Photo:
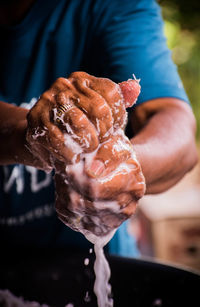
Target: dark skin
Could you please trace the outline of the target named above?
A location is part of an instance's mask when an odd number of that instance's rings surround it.
[[[196,165],[198,158],[195,140],[196,122],[190,106],[178,99],[166,97],[145,102],[145,103],[135,108],[132,117],[133,127],[137,121],[138,124],[135,137],[131,139],[135,151],[140,162],[146,179],[147,187],[146,193],[151,194],[160,193],[165,191],[174,185],[188,172]]]
[[[70,75],[68,79],[62,78],[57,79],[48,91],[41,95],[37,103],[27,114],[27,128],[24,137],[27,142],[24,147],[29,149],[27,155],[22,152],[16,153],[15,160],[20,159],[21,163],[27,164],[30,152],[35,159],[34,164],[38,162],[38,167],[47,170],[55,167],[56,199],[56,210],[61,220],[69,225],[74,229],[78,229],[80,224],[73,225],[74,220],[80,221],[79,216],[83,216],[81,227],[99,234],[102,230],[104,235],[111,229],[117,227],[126,219],[134,213],[138,199],[144,195],[145,185],[140,165],[133,155],[133,147],[130,141],[126,138],[121,129],[126,121],[126,106],[133,102],[139,93],[140,86],[136,80],[131,81],[136,96],[130,99],[124,96],[127,91],[123,90],[124,94],[120,90],[121,86],[108,79],[95,77],[83,72],[75,72]],[[67,111],[60,114],[61,118],[57,122],[57,110],[65,103],[70,103],[72,107]],[[14,134],[16,129],[11,130],[11,126],[4,118],[4,127],[10,127],[10,135]],[[116,209],[113,213],[106,207],[111,201]],[[16,109],[11,107],[5,115],[8,119]],[[103,227],[99,228],[92,220],[97,221],[97,217]],[[19,142],[16,134],[13,139],[17,139],[15,147]],[[77,148],[81,150],[81,154],[77,153]],[[4,156],[7,158],[7,149]],[[20,118],[17,119],[20,126]],[[12,151],[13,142],[10,146]],[[118,166],[122,167],[117,171]],[[6,103],[1,105],[6,107]],[[67,134],[67,143],[65,140]]]
[[[196,125],[194,116],[190,107],[186,103],[174,98],[163,98],[145,102],[135,108],[131,118],[135,129],[137,133],[131,140],[140,163],[146,180],[147,194],[160,193],[168,189],[180,180],[186,173],[192,169],[197,162],[197,152],[195,142],[195,135]],[[1,130],[0,137],[1,143],[5,145],[1,147],[0,156],[0,161],[1,165],[20,163],[34,166],[38,168],[45,169],[45,167],[41,161],[32,155],[26,146],[27,117],[28,111],[25,109],[1,102],[0,105],[0,120]],[[48,165],[50,152],[46,148],[43,153]]]
[[[137,133],[131,141],[134,145],[134,149],[141,164],[144,175],[145,175],[147,188],[146,193],[159,193],[168,189],[181,179],[186,173],[192,169],[197,162],[197,152],[195,144],[195,135],[196,125],[194,116],[190,107],[178,99],[168,97],[145,102],[135,109],[132,116],[132,120],[134,128]],[[30,154],[25,145],[26,143],[25,136],[27,125],[26,115],[28,111],[24,109],[1,103],[0,109],[1,125],[5,127],[5,117],[8,126],[15,132],[12,135],[2,131],[0,137],[2,141],[6,139],[5,146],[1,149],[0,160],[1,164],[23,163],[29,165],[33,165],[37,167],[42,167],[40,162]],[[1,24],[9,26],[19,23],[27,13],[36,0],[12,0],[4,1],[0,1],[0,16]],[[5,116],[8,111],[9,117]],[[159,165],[157,157],[159,155]],[[11,116],[12,112],[15,116]],[[176,122],[176,125],[172,124]]]
[[[195,143],[195,135],[196,125],[194,116],[190,107],[185,103],[178,99],[166,97],[145,102],[134,109],[130,119],[134,130],[134,137],[129,141],[132,143],[143,172],[146,182],[146,194],[161,193],[168,189],[178,182],[186,173],[192,169],[197,162],[197,153]],[[52,129],[51,119],[45,116],[49,111],[49,103],[43,103],[29,113],[27,123],[27,117],[28,111],[22,108],[13,106],[2,101],[0,104],[0,142],[5,145],[0,149],[0,164],[4,165],[18,163],[29,165],[45,170],[49,170],[53,167],[52,162],[52,156],[55,163],[62,169],[60,165],[70,163],[71,156],[63,145],[62,129]],[[20,22],[33,4],[34,0],[25,1],[20,0],[16,3],[11,1],[8,5],[1,5],[0,18],[3,25],[14,25]],[[38,142],[30,141],[31,134],[41,121],[45,121],[45,125],[48,129],[48,134]],[[105,172],[109,174],[111,164],[113,171],[119,164],[119,159],[111,160],[113,155],[108,154],[108,160],[110,156],[110,161]],[[132,205],[126,208],[126,213],[128,217],[135,212],[135,200]],[[116,179],[116,199],[120,205],[118,192],[121,179]],[[86,169],[86,173],[90,176],[92,172],[96,176],[97,167],[94,162],[89,173]],[[88,112],[90,120],[94,120],[95,110]],[[121,190],[123,204],[124,199],[130,202],[129,198],[125,192],[125,197]],[[61,81],[57,82],[61,92],[65,90]],[[97,139],[93,133],[93,142],[89,145],[93,146]],[[44,101],[48,101],[48,91],[44,95]],[[131,179],[127,175],[127,184],[123,183],[125,188]],[[88,97],[88,106],[92,102],[92,97]],[[77,129],[76,133],[80,137],[81,131]],[[67,193],[64,185],[63,190],[63,195]],[[87,129],[90,130],[90,123],[88,122]],[[57,177],[60,189],[61,183]],[[63,203],[63,198],[61,197],[60,203]],[[112,194],[115,195],[114,189]],[[58,194],[62,194],[60,190]]]

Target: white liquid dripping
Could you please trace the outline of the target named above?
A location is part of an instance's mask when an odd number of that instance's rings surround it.
[[[108,262],[105,257],[104,253],[103,248],[97,244],[95,244],[94,248],[96,256],[95,264],[94,265],[94,269],[96,277],[94,285],[94,293],[95,293],[97,297],[98,307],[113,307],[113,300],[111,297],[111,285],[109,284],[110,274],[111,276],[110,268]]]
[[[84,300],[86,302],[90,302],[91,300],[88,290],[85,295]]]
[[[86,258],[84,260],[84,264],[86,267],[89,263],[89,260],[90,259]]]
[[[116,230],[115,228],[111,230],[108,225],[101,223],[101,215],[90,215],[90,222],[94,225],[92,232],[85,229],[85,226],[87,222],[87,216],[84,209],[84,188],[89,186],[93,194],[93,205],[95,209],[102,210],[108,210],[115,215],[120,212],[121,209],[118,203],[115,199],[101,200],[101,187],[107,183],[111,182],[116,176],[126,174],[132,171],[132,169],[136,167],[134,164],[123,162],[114,170],[108,175],[93,179],[88,177],[84,171],[89,168],[98,150],[100,145],[93,152],[83,153],[82,148],[76,141],[72,131],[70,129],[69,125],[65,124],[67,133],[65,135],[65,145],[70,148],[74,155],[73,164],[67,165],[65,171],[69,178],[75,178],[76,186],[74,190],[74,186],[67,181],[68,185],[68,194],[70,202],[70,205],[73,210],[74,217],[72,217],[70,221],[68,219],[64,219],[64,223],[71,228],[84,234],[87,239],[94,244],[94,250],[96,257],[94,265],[95,278],[94,289],[97,299],[98,307],[113,307],[113,300],[111,297],[111,286],[109,283],[110,276],[111,274],[109,265],[105,257],[103,248],[113,236]],[[117,155],[119,152],[126,151],[130,153],[131,158],[137,162],[136,156],[131,144],[125,135],[122,127],[118,127],[117,131],[112,131],[113,127],[107,132],[108,136],[111,134],[119,136],[118,140],[113,147],[113,155]],[[85,266],[89,264],[89,260],[87,257],[84,261]],[[78,154],[81,157],[80,162],[76,163]],[[61,210],[59,214],[65,218],[67,218]],[[100,130],[99,126],[99,122],[97,119],[97,130]],[[86,293],[85,300],[86,301],[88,297],[88,293]],[[127,115],[123,118],[125,123]],[[63,121],[62,115],[59,120]],[[116,105],[120,103],[120,101],[115,103]],[[101,235],[106,233],[106,235],[101,236]],[[105,140],[105,146],[107,145]],[[105,133],[104,137],[107,136]]]
[[[105,256],[103,248],[110,240],[113,236],[116,230],[112,230],[108,235],[102,237],[98,237],[90,233],[84,232],[86,233],[84,233],[87,239],[94,244],[94,249],[96,258],[95,260],[94,267],[95,277],[96,275],[94,286],[94,293],[96,294],[97,298],[98,307],[113,307],[113,300],[111,297],[111,290],[112,292],[111,286],[109,283],[109,281],[111,273],[110,269],[109,264]]]
[[[109,283],[110,276],[111,274],[109,265],[105,257],[103,247],[108,243],[115,233],[116,229],[109,231],[107,235],[101,236],[97,236],[93,233],[85,229],[84,228],[84,224],[82,224],[82,220],[84,217],[84,211],[77,210],[75,205],[77,201],[84,206],[84,202],[81,202],[81,196],[70,185],[69,191],[68,191],[71,204],[74,204],[74,212],[77,216],[77,218],[73,219],[73,225],[75,230],[81,232],[90,242],[94,244],[94,250],[96,258],[94,265],[95,278],[94,289],[94,293],[96,294],[97,298],[98,307],[113,307],[113,300],[111,297],[111,286]],[[82,152],[82,159],[80,162],[69,165],[66,166],[66,173],[72,175],[72,177],[76,178],[76,183],[80,191],[87,184],[88,180],[90,180],[90,186],[92,187],[94,194],[98,195],[98,189],[96,192],[96,185],[97,179],[95,180],[90,179],[87,177],[84,171],[85,165],[89,167],[99,147],[95,151],[90,153],[84,154]],[[97,200],[93,202],[93,206],[97,209],[101,210],[108,209],[115,214],[119,212],[120,214],[120,208],[116,200],[106,200],[102,201],[97,198]],[[98,179],[98,183],[102,184],[111,180],[117,173],[121,173],[125,172],[130,171],[130,167],[123,163],[113,171],[109,176],[103,177]],[[96,216],[89,216],[95,226],[100,229],[100,233],[105,232],[108,230],[106,225],[101,224],[101,220]],[[114,149],[117,151],[124,149],[130,149],[126,143],[126,142],[119,141]],[[89,264],[88,257],[84,261],[85,266]],[[79,147],[73,152],[79,153]],[[118,135],[123,132],[118,131]],[[60,212],[61,216],[64,213]],[[90,249],[90,253],[93,251]]]

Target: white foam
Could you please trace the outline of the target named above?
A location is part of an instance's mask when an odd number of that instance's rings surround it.
[[[105,257],[103,248],[112,238],[116,230],[102,222],[100,211],[103,210],[108,210],[115,215],[122,210],[117,201],[113,200],[101,200],[99,197],[99,187],[102,188],[102,185],[112,180],[119,175],[125,175],[130,172],[136,167],[135,164],[122,163],[108,175],[96,179],[88,177],[84,169],[89,169],[89,168],[101,144],[91,153],[83,153],[81,146],[77,144],[74,138],[69,134],[72,133],[70,127],[66,126],[66,130],[70,133],[65,135],[65,143],[76,155],[80,154],[80,162],[75,163],[75,159],[72,164],[66,166],[66,170],[69,196],[70,202],[68,205],[70,210],[72,210],[74,217],[70,219],[70,223],[66,222],[66,224],[75,230],[81,232],[90,242],[94,244],[94,249],[96,257],[94,265],[95,277],[94,291],[97,297],[98,307],[113,307],[113,300],[111,297],[111,287],[109,283],[110,275],[110,270],[109,265]],[[103,137],[111,135],[121,136],[113,147],[113,153],[115,155],[124,150],[129,152],[132,159],[137,160],[132,146],[129,142],[128,138],[124,135],[124,131],[120,128],[113,132],[113,125],[106,133]],[[85,194],[88,187],[90,187],[90,192],[93,198],[92,205],[95,213],[88,215],[86,206],[89,204],[85,200]],[[84,261],[85,266],[89,264],[89,260],[87,257]],[[99,120],[97,118],[97,130],[100,132]],[[89,231],[86,229],[87,225],[92,225]],[[61,216],[67,217],[62,212],[59,212]],[[88,298],[88,294],[86,293],[85,301]],[[72,186],[74,181],[77,186]],[[115,103],[120,104],[121,100]],[[70,178],[76,179],[71,181]],[[64,219],[64,221],[68,221],[68,219]],[[107,146],[106,141],[104,146]],[[107,164],[109,161],[109,156],[108,158]],[[92,251],[90,248],[90,254]]]
[[[118,213],[120,212],[120,208],[117,201],[94,201],[93,203],[95,208],[100,210],[104,209],[108,209],[114,213]]]
[[[84,261],[84,265],[87,266],[88,266],[89,262],[89,258],[85,258]]]
[[[94,287],[94,293],[95,293],[97,297],[98,307],[113,307],[113,300],[111,297],[111,286],[109,283],[110,276],[111,274],[109,265],[107,260],[106,260],[103,248],[111,239],[115,233],[116,229],[115,229],[111,231],[106,236],[98,237],[91,233],[87,232],[85,234],[86,238],[91,242],[94,244],[94,249],[96,257],[94,265],[94,269],[96,278],[95,280]]]
[[[84,298],[84,301],[87,303],[91,301],[91,298],[88,291],[87,291]]]
[[[74,154],[77,155],[81,153],[82,153],[82,149],[80,145],[72,138],[72,136],[66,133],[64,133],[64,137],[65,141],[64,142],[67,147],[71,149]]]

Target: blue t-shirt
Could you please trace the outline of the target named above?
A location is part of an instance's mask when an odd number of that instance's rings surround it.
[[[66,77],[73,71],[85,71],[96,76],[107,77],[117,82],[131,78],[133,73],[140,79],[142,89],[137,104],[159,97],[175,97],[187,101],[187,97],[185,93],[176,68],[171,59],[171,54],[166,45],[166,41],[163,32],[163,23],[159,7],[154,0],[95,0],[37,0],[21,23],[13,27],[0,27],[0,36],[2,44],[0,50],[0,100],[29,108],[35,103],[40,95],[59,77]],[[59,221],[54,210],[54,189],[52,174],[47,174],[32,167],[20,165],[0,166],[0,236],[2,245],[45,246],[67,246],[71,248],[87,248],[91,246],[82,235],[71,230]],[[108,246],[110,252],[128,256],[137,254],[134,239],[128,235],[126,223],[123,223]]]

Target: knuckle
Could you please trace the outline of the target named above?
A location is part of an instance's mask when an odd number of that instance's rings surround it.
[[[85,72],[81,71],[75,71],[77,72],[72,72],[69,77],[70,78],[80,79],[81,78],[86,78],[87,77],[88,79],[89,75]]]
[[[59,77],[59,79],[58,77],[54,83],[54,85],[57,84],[55,85],[64,84],[68,83],[67,79],[63,77]]]
[[[38,102],[38,104],[43,104],[44,101],[52,101],[52,93],[48,90],[49,91],[45,91],[41,96]]]

